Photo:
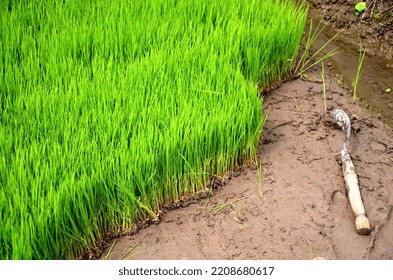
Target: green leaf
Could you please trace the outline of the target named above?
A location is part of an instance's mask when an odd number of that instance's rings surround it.
[[[355,15],[358,16],[362,13],[366,11],[367,6],[366,2],[358,2],[355,6]]]
[[[385,91],[387,93],[389,93],[393,90],[390,88],[386,88]]]

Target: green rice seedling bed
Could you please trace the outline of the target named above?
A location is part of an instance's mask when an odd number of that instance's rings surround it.
[[[162,205],[201,190],[212,175],[230,170],[255,153],[257,143],[265,118],[257,90],[281,79],[292,69],[306,19],[306,9],[292,1],[264,0],[122,0],[114,1],[36,0],[14,1],[0,2],[0,259],[71,259],[91,250],[102,235],[133,228],[138,221],[155,217]]]

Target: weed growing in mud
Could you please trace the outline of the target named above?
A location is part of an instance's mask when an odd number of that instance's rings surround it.
[[[254,155],[264,120],[258,88],[279,80],[292,70],[306,20],[306,8],[295,1],[261,0],[225,1],[170,0],[108,1],[54,1],[25,0],[12,2],[10,10],[6,0],[0,3],[0,93],[0,211],[2,215],[0,226],[0,259],[71,259],[92,249],[103,234],[121,233],[134,227],[138,221],[157,218],[161,206],[202,189],[212,174],[221,174]]]

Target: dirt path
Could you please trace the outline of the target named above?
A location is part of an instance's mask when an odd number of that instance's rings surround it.
[[[107,256],[110,246],[116,242],[107,259],[120,259],[132,248],[126,258],[135,259],[311,259],[319,256],[328,259],[393,259],[393,129],[385,125],[352,99],[337,84],[337,80],[331,74],[327,83],[327,107],[344,109],[351,117],[354,134],[351,143],[351,154],[357,172],[364,203],[373,230],[369,236],[357,235],[354,225],[354,217],[346,196],[344,180],[340,166],[339,154],[345,134],[325,115],[320,74],[317,70],[308,75],[307,81],[300,79],[285,83],[280,88],[269,93],[265,98],[265,107],[271,110],[265,126],[259,149],[259,155],[263,170],[262,182],[263,200],[259,195],[258,172],[255,165],[248,165],[231,174],[226,184],[213,191],[211,196],[191,203],[186,207],[175,209],[165,213],[159,223],[140,230],[137,234],[110,240],[101,257]]]

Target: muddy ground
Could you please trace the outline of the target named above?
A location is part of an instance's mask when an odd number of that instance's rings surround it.
[[[393,0],[367,1],[368,10],[357,18],[354,14],[354,6],[357,1],[327,0],[309,0],[309,17],[314,20],[313,32],[324,14],[323,29],[312,45],[315,52],[334,36],[334,40],[329,43],[321,53],[326,54],[331,50],[337,53],[328,60],[338,75],[336,79],[346,86],[349,92],[353,89],[352,85],[359,67],[360,49],[367,53],[361,66],[360,77],[357,87],[357,94],[373,112],[380,113],[388,123],[393,126],[393,13],[388,10],[393,8]],[[370,14],[382,14],[378,20]],[[304,31],[306,35],[310,27],[309,23]]]
[[[376,59],[366,59],[366,65],[375,64],[374,68],[365,68],[362,88],[380,101],[378,107],[385,110],[385,114],[372,113],[365,108],[365,103],[359,101],[353,102],[350,88],[340,83],[347,74],[356,71],[357,51],[352,54],[354,62],[349,62],[349,47],[326,68],[326,103],[327,111],[337,107],[345,110],[351,118],[353,131],[350,142],[350,151],[357,173],[365,208],[372,227],[372,232],[366,236],[356,233],[354,215],[348,202],[339,154],[344,140],[344,133],[325,112],[320,68],[314,68],[306,77],[285,83],[277,89],[270,91],[264,98],[264,109],[270,111],[259,145],[258,158],[262,165],[262,176],[258,176],[258,170],[254,164],[250,163],[224,177],[215,179],[215,188],[205,193],[205,198],[193,199],[186,203],[181,203],[182,207],[161,214],[160,221],[140,230],[135,235],[109,240],[99,259],[312,259],[318,257],[337,260],[352,259],[393,259],[393,128],[387,125],[390,117],[382,119],[390,107],[381,108],[390,102],[383,90],[393,84],[393,78],[389,82],[393,49],[392,17],[388,9],[393,5],[393,0],[375,1],[374,10],[382,14],[380,18],[371,17],[371,11],[360,18],[353,15],[354,1],[328,0],[309,0],[311,4],[325,14],[325,20],[340,15],[332,21],[332,27],[342,28],[354,38],[359,35],[369,48],[368,55],[384,57],[382,63],[371,63]],[[355,65],[347,70],[336,65],[345,66]],[[368,73],[378,73],[371,78]],[[374,1],[366,1],[371,5]]]
[[[347,91],[338,86],[333,72],[327,78],[327,109],[340,108],[348,113],[352,121],[353,133],[351,137],[350,150],[359,178],[360,188],[366,210],[373,229],[370,235],[364,236],[357,234],[354,224],[355,219],[347,198],[339,154],[345,138],[341,129],[333,123],[325,112],[320,70],[316,69],[305,78],[285,83],[279,88],[270,92],[265,96],[264,107],[270,111],[258,149],[259,159],[262,164],[262,196],[261,200],[256,165],[249,164],[230,174],[224,185],[214,190],[207,198],[191,201],[189,206],[171,210],[163,215],[159,223],[140,230],[137,234],[108,241],[108,245],[100,259],[310,259],[321,257],[328,259],[393,259],[393,129],[385,125],[380,118],[373,116],[358,102],[353,102]]]
[[[358,16],[355,15],[354,8],[356,4],[362,0],[307,0],[311,7],[318,11],[314,16],[318,13],[318,18],[323,18],[325,23],[329,22],[329,24],[338,29],[343,31],[343,34],[350,37],[354,40],[362,40],[363,46],[369,49],[370,53],[374,55],[381,55],[388,59],[393,59],[393,0],[363,0],[367,6],[367,10]],[[389,66],[393,67],[393,64]]]

